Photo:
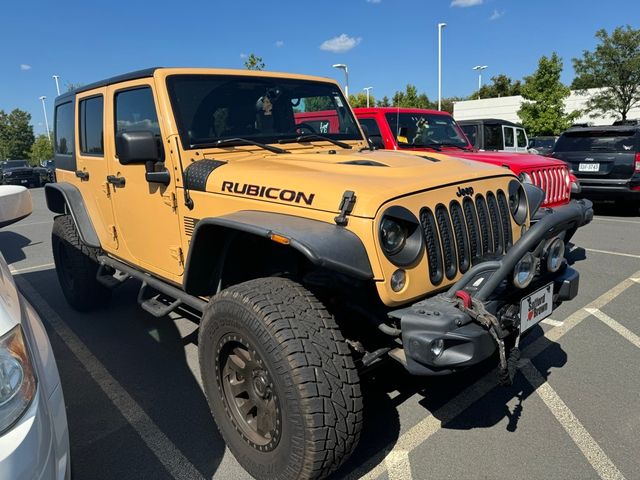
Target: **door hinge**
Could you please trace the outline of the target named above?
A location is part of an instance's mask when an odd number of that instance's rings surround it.
[[[165,204],[169,206],[174,210],[178,209],[177,208],[177,200],[176,196],[174,192],[171,192],[167,195],[163,195],[162,197]]]
[[[181,247],[177,246],[170,246],[169,248],[171,256],[176,260],[177,260],[180,265],[184,265],[184,260],[183,251]]]
[[[111,233],[112,239],[114,242],[117,241],[117,230],[115,225],[110,225],[109,228]]]
[[[107,182],[103,182],[102,185],[102,189],[104,193],[105,193],[107,197],[110,197],[110,188],[108,183]]]

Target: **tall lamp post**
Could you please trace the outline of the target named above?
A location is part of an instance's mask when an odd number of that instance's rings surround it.
[[[346,64],[334,64],[333,67],[334,68],[340,69],[344,71],[345,77],[345,95],[348,100],[349,96],[349,83],[348,68]]]
[[[448,25],[445,23],[438,23],[438,84],[438,110],[441,110],[442,88],[442,29]]]
[[[367,108],[369,108],[370,104],[370,90],[374,89],[372,88],[374,87],[366,87],[362,89],[365,91],[366,91],[366,100]]]
[[[57,93],[58,97],[60,94],[59,81],[59,77],[58,75],[54,75],[52,76],[55,81]]]
[[[480,91],[482,84],[482,71],[489,67],[486,65],[478,65],[474,67],[471,69],[479,71],[478,72],[478,99],[480,99]]]
[[[46,96],[40,96],[39,99],[41,100],[44,114],[45,124],[49,141],[51,141],[47,115],[45,102],[46,98]]]

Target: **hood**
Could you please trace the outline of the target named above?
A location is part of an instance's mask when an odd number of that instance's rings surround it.
[[[535,154],[508,152],[479,151],[477,152],[457,152],[454,154],[458,157],[473,160],[489,163],[496,165],[506,165],[518,172],[535,168],[555,166],[564,166],[563,162],[547,157]]]
[[[1,169],[2,172],[10,172],[14,173],[21,172],[29,172],[33,171],[33,167],[31,167],[27,166],[27,167],[22,166],[20,167],[6,167]]]
[[[380,150],[359,152],[351,150],[325,151],[310,153],[295,151],[289,154],[273,155],[246,151],[246,155],[235,154],[227,157],[228,161],[214,170],[208,177],[205,191],[243,197],[254,197],[261,200],[338,213],[344,191],[353,191],[357,198],[352,215],[373,218],[379,207],[388,200],[417,192],[450,184],[467,183],[474,180],[495,176],[508,176],[513,175],[504,169],[437,153],[425,152],[404,153]],[[213,154],[206,154],[204,158],[223,160]]]

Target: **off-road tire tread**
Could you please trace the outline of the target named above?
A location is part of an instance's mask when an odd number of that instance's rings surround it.
[[[361,432],[363,403],[358,374],[348,347],[333,317],[315,296],[298,283],[285,278],[274,277],[253,280],[228,288],[211,299],[209,307],[213,310],[211,316],[205,315],[203,322],[214,321],[216,306],[223,302],[239,303],[255,312],[255,317],[267,328],[263,346],[271,353],[276,348],[285,360],[294,383],[291,387],[297,389],[304,420],[304,438],[294,438],[292,443],[294,447],[290,453],[291,461],[278,478],[291,480],[324,478],[339,467],[355,449]],[[201,324],[200,337],[206,331]]]
[[[98,268],[97,256],[101,253],[100,249],[89,247],[82,242],[72,217],[68,214],[55,217],[52,230],[52,244],[57,271],[60,268],[57,254],[58,242],[64,242],[68,248],[67,254],[76,278],[76,291],[71,292],[66,289],[64,283],[60,281],[65,297],[70,305],[78,311],[89,311],[107,303],[111,297],[111,291],[97,281],[96,276]],[[60,278],[61,272],[57,273]]]

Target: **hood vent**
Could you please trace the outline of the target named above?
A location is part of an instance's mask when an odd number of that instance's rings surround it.
[[[342,164],[354,165],[369,166],[384,167],[388,167],[388,165],[381,163],[376,161],[363,159],[364,160],[351,160],[343,162],[339,162]]]

